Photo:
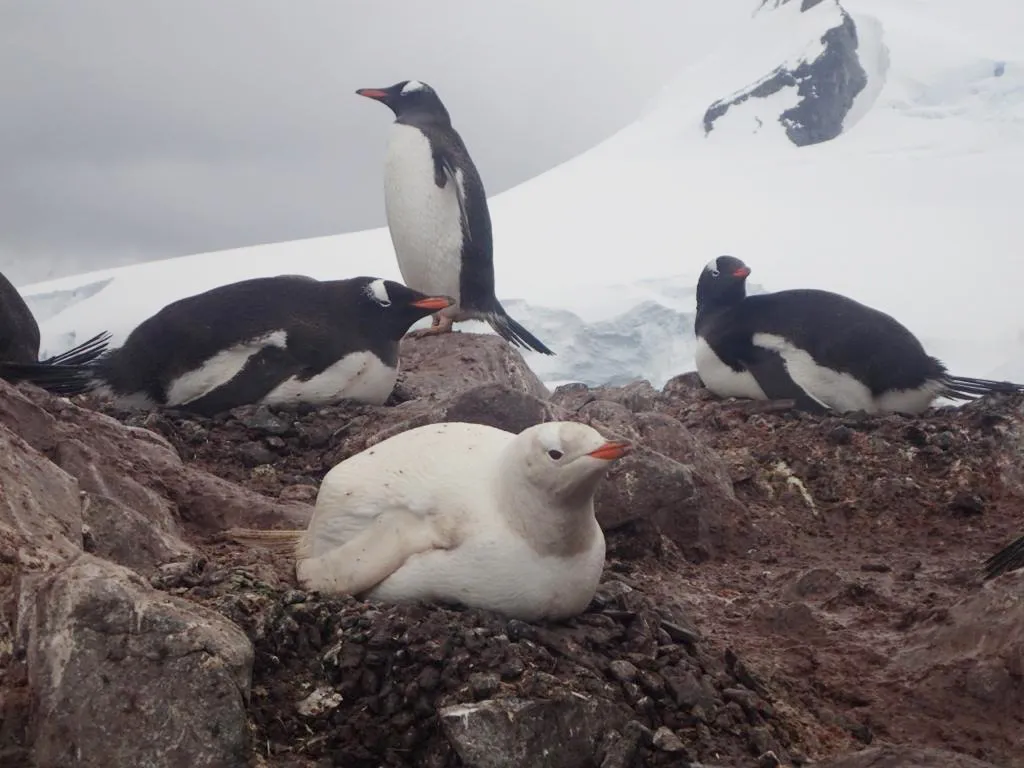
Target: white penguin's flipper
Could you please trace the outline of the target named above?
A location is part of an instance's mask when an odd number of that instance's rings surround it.
[[[307,558],[304,543],[299,544],[296,574],[302,588],[328,593],[358,595],[366,592],[395,572],[413,555],[437,549],[450,549],[458,545],[459,537],[450,520],[448,525],[441,524],[437,516],[423,517],[402,508],[379,513],[370,525],[344,544],[317,557]]]

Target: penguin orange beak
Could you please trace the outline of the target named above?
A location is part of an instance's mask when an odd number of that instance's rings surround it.
[[[355,91],[356,94],[376,100],[383,100],[388,98],[389,94],[387,91],[381,89],[367,88],[363,88]]]
[[[608,461],[620,459],[630,453],[632,449],[631,443],[624,441],[609,441],[595,450],[588,453],[587,455],[594,458]]]
[[[740,278],[744,278],[748,276],[751,272],[749,267],[744,266],[736,269],[732,273],[734,277]]]
[[[449,297],[442,297],[429,297],[411,302],[410,306],[421,309],[432,311],[440,311],[454,304],[454,300]]]

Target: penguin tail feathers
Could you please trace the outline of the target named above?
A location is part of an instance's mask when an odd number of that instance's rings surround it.
[[[238,528],[231,528],[224,532],[224,537],[237,543],[252,547],[257,547],[266,549],[277,554],[295,556],[297,547],[304,531],[298,530],[269,530]]]
[[[95,388],[100,383],[96,378],[88,366],[78,365],[52,364],[48,361],[32,363],[0,363],[0,378],[12,383],[27,381],[57,396],[66,397],[87,393]]]
[[[524,327],[510,316],[499,306],[498,310],[487,313],[485,319],[495,332],[515,347],[527,348],[546,355],[555,355],[552,351]]]
[[[954,400],[972,400],[990,394],[1009,394],[1024,393],[1024,385],[1017,384],[1010,382],[945,375],[939,382],[942,386],[941,395]]]
[[[1024,536],[1021,536],[985,561],[983,565],[983,576],[985,581],[992,579],[1006,572],[1024,567]]]
[[[104,332],[61,354],[40,362],[46,365],[63,365],[72,366],[85,365],[93,361],[106,351],[111,337],[110,333]]]

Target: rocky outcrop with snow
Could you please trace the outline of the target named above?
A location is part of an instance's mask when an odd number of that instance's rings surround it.
[[[857,96],[867,86],[867,75],[858,58],[858,35],[855,22],[836,0],[799,0],[799,13],[813,15],[820,23],[820,29],[813,31],[811,40],[800,40],[792,58],[736,93],[715,102],[707,109],[703,119],[705,134],[713,133],[717,123],[735,107],[749,100],[764,100],[778,95],[787,88],[794,92],[790,99],[774,101],[753,119],[760,125],[764,120],[775,119],[782,125],[789,140],[797,146],[805,146],[831,140],[842,132],[845,119]],[[792,12],[797,6],[797,0],[764,0],[758,13]],[[772,111],[777,104],[792,104],[777,112]]]

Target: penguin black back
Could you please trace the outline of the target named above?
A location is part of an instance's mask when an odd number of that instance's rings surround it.
[[[4,275],[0,272],[0,361],[12,363],[32,363],[37,361],[40,344],[40,333],[38,325],[30,309],[17,289]]]
[[[288,275],[247,280],[225,285],[169,304],[132,331],[123,346],[107,354],[95,367],[96,375],[112,395],[151,405],[168,405],[209,413],[257,401],[285,380],[309,381],[352,353],[369,352],[390,369],[397,365],[398,341],[414,322],[450,304],[450,298],[428,297],[401,284],[371,277],[322,282],[305,276]],[[175,397],[175,383],[188,379]]]

